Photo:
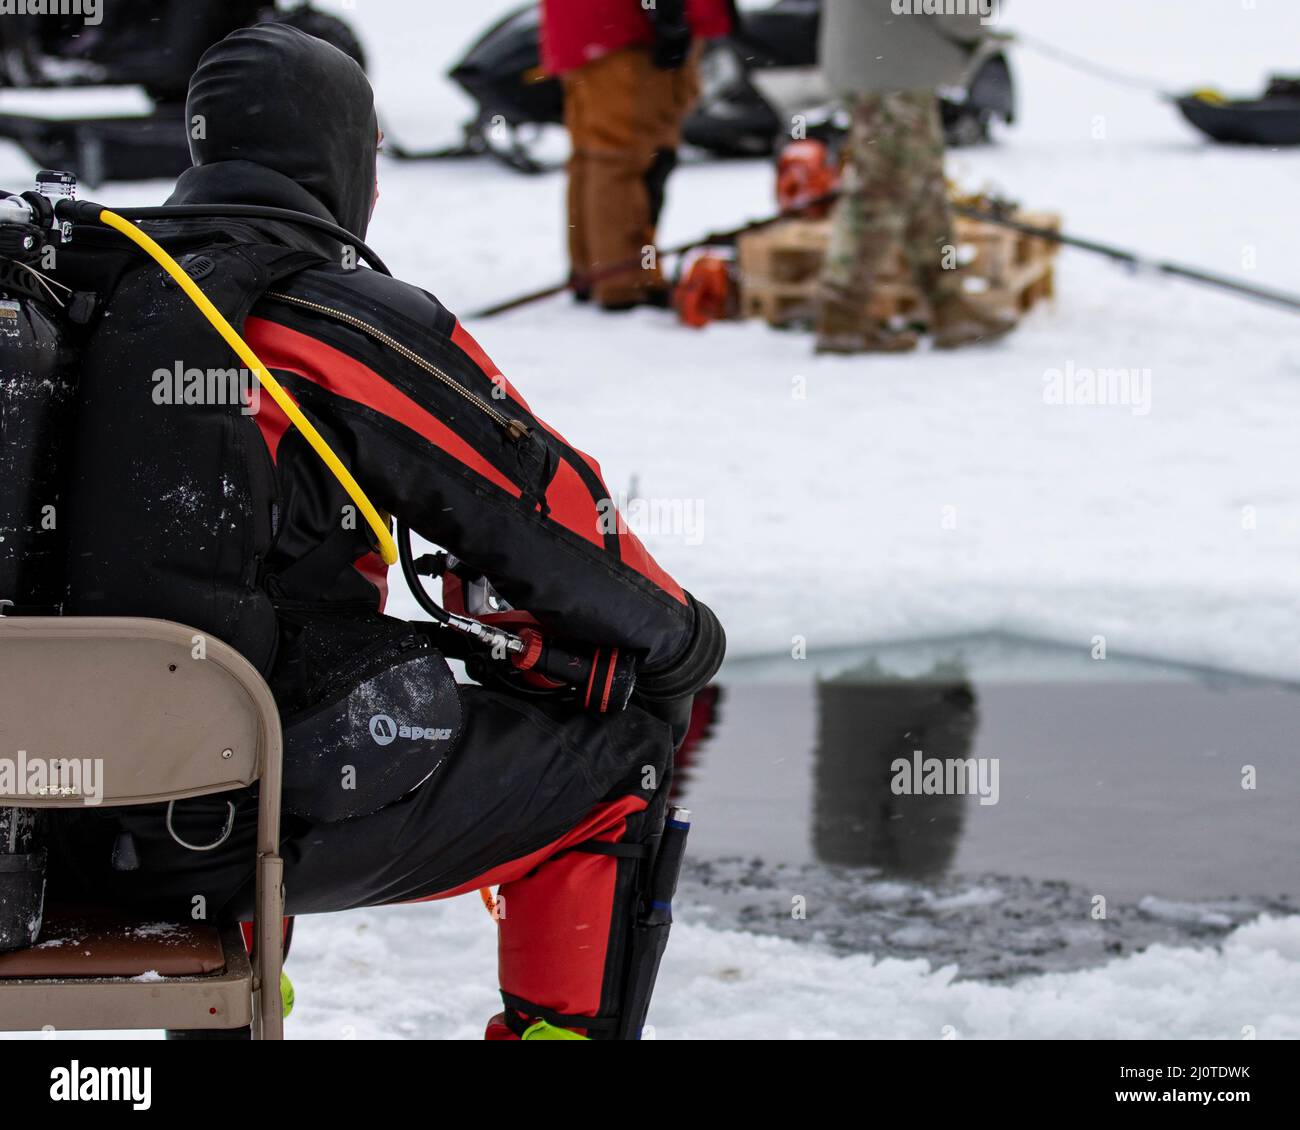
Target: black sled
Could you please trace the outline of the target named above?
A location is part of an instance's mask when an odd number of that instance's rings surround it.
[[[1176,102],[1186,121],[1217,142],[1269,146],[1288,146],[1300,144],[1300,77],[1274,76],[1261,98],[1242,100],[1225,100],[1199,93],[1178,98]]]

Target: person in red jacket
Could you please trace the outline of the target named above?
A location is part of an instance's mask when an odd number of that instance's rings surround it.
[[[697,41],[729,34],[734,20],[731,0],[542,0],[542,64],[549,73],[560,76],[564,88],[566,125],[571,138],[568,203],[569,241],[572,286],[579,301],[593,299],[605,310],[627,309],[640,304],[667,305],[668,289],[651,249],[669,175],[676,164],[682,124],[698,94]]]
[[[147,375],[162,365],[210,373],[231,365],[230,348],[150,261],[60,254],[60,267],[102,299],[82,357],[75,468],[69,470],[67,610],[72,616],[133,615],[175,620],[231,644],[262,672],[275,695],[284,733],[282,846],[286,913],[302,915],[444,898],[495,886],[502,1010],[487,1026],[490,1039],[638,1038],[671,922],[665,910],[685,828],[668,818],[674,748],[687,736],[692,699],[715,675],[726,641],[715,615],[660,567],[616,511],[597,464],[539,416],[452,313],[427,291],[355,263],[351,244],[296,223],[189,216],[151,224],[346,464],[375,505],[456,556],[443,575],[445,593],[478,574],[551,640],[570,641],[592,659],[585,684],[572,690],[521,683],[539,656],[530,650],[508,674],[489,664],[477,682],[456,682],[445,656],[448,632],[384,614],[386,568],[347,494],[275,402],[160,402]],[[353,59],[299,30],[269,24],[237,31],[208,50],[190,83],[186,117],[209,123],[168,203],[179,206],[250,205],[298,212],[364,237],[377,196],[378,128],[370,83]],[[254,894],[255,788],[175,803],[71,809],[52,839],[51,887],[70,899],[136,907],[167,921],[250,919]],[[618,659],[635,659],[635,687],[614,677]]]

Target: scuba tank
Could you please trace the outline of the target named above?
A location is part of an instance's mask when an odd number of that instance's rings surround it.
[[[28,279],[19,265],[0,257],[0,483],[0,591],[0,615],[50,615],[59,613],[64,591],[64,525],[61,514],[67,466],[63,451],[74,421],[77,359],[56,305],[20,288]]]
[[[36,809],[0,806],[0,953],[32,946],[38,938],[43,916],[46,850],[42,842],[44,814]]]
[[[67,467],[65,449],[73,428],[78,364],[64,312],[71,295],[41,271],[50,233],[7,216],[0,198],[0,616],[59,615],[64,592],[64,525],[61,511]],[[46,853],[43,833],[46,815],[42,810],[5,805],[0,796],[0,952],[34,944],[42,919]],[[40,194],[70,195],[69,177],[43,172],[37,182]],[[11,759],[18,751],[6,748],[0,755]]]

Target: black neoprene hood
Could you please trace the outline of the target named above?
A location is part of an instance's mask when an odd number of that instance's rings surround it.
[[[191,80],[187,102],[191,157],[196,168],[240,160],[268,168],[296,182],[321,204],[338,224],[364,238],[371,211],[375,184],[378,127],[372,88],[363,70],[354,60],[328,43],[285,25],[267,24],[237,30],[210,48],[203,56]]]

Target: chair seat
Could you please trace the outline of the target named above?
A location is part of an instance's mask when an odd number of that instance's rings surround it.
[[[118,977],[176,977],[205,975],[221,971],[226,967],[219,930],[207,923],[172,923],[98,907],[49,905],[37,944],[29,948],[0,954],[0,979],[34,978],[61,979]]]

